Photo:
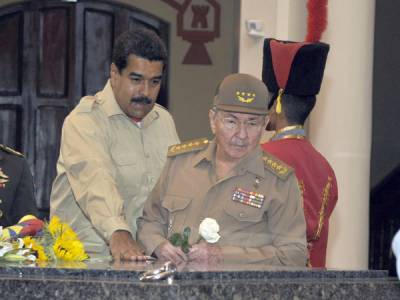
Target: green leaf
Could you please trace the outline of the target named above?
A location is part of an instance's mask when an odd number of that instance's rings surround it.
[[[184,241],[186,241],[188,243],[191,232],[191,231],[190,227],[185,227],[184,231],[183,232],[183,237]]]
[[[173,246],[177,247],[182,245],[183,241],[183,238],[181,234],[179,233],[174,233],[169,239],[169,240]]]
[[[6,254],[4,257],[5,260],[8,261],[13,262],[17,262],[26,260],[26,257],[21,255],[11,254]]]
[[[184,241],[181,247],[181,248],[184,253],[188,253],[191,247],[189,243],[187,242],[189,241]]]

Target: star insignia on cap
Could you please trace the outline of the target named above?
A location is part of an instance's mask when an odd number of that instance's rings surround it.
[[[257,94],[248,92],[243,92],[237,91],[236,94],[237,99],[241,102],[244,103],[249,103],[253,102]]]

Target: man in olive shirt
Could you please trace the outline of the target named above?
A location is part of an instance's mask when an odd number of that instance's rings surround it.
[[[201,139],[170,147],[167,162],[158,182],[145,204],[143,216],[138,219],[138,239],[148,255],[152,254],[163,260],[170,260],[177,264],[187,261],[205,264],[214,264],[222,261],[226,263],[264,263],[272,265],[286,265],[305,266],[307,257],[306,242],[306,228],[300,193],[295,175],[291,168],[271,155],[262,152],[259,142],[266,123],[268,92],[264,84],[252,76],[244,74],[233,74],[226,77],[219,86],[214,102],[214,106],[209,112],[210,126],[216,138],[211,141]],[[215,219],[219,226],[220,239],[214,244],[199,240],[198,226],[206,218]],[[186,227],[190,227],[191,231],[189,242],[192,246],[187,254],[167,240],[175,233],[182,233]]]
[[[140,28],[126,32],[117,39],[113,54],[109,80],[103,90],[93,96],[83,97],[78,105],[64,121],[62,133],[60,154],[57,166],[57,176],[53,184],[51,199],[51,215],[56,215],[70,224],[84,244],[86,250],[91,256],[112,254],[114,260],[145,260],[144,254],[134,239],[136,232],[136,219],[141,215],[145,200],[155,184],[166,160],[168,146],[179,142],[173,119],[167,111],[155,102],[158,95],[167,56],[165,46],[157,35],[151,31]]]

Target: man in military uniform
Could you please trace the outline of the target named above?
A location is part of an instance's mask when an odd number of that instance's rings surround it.
[[[148,255],[153,254],[162,260],[170,260],[178,264],[187,261],[204,264],[225,263],[264,263],[272,265],[288,265],[305,266],[306,260],[305,220],[301,205],[301,198],[296,178],[292,169],[271,155],[262,153],[259,143],[265,124],[268,92],[264,84],[254,77],[246,74],[233,74],[226,77],[219,86],[214,101],[214,106],[209,112],[210,125],[215,137],[212,141],[201,139],[170,147],[167,162],[157,184],[145,204],[144,213],[138,221],[138,239]],[[206,218],[215,219],[220,228],[220,239],[214,244],[199,240],[199,224]],[[187,254],[167,240],[175,233],[182,233],[187,226],[192,230],[189,241],[192,246]]]
[[[155,103],[159,93],[167,56],[165,46],[159,37],[152,31],[142,28],[137,28],[122,34],[116,41],[113,54],[109,80],[103,90],[92,96],[83,97],[80,102],[64,121],[61,140],[60,154],[57,165],[57,176],[53,184],[50,205],[50,213],[69,223],[83,243],[87,252],[92,256],[107,256],[111,253],[115,260],[142,260],[146,259],[134,238],[136,234],[136,218],[142,214],[144,202],[157,181],[167,157],[168,146],[179,142],[173,119],[166,109]]]
[[[35,201],[33,182],[32,176],[28,165],[22,154],[10,148],[0,144],[0,226],[4,227],[14,225],[18,222],[20,218],[28,214],[38,216],[38,213]]]
[[[312,145],[307,139],[303,126],[316,101],[316,95],[320,89],[329,46],[323,43],[296,43],[279,41],[267,38],[264,45],[263,80],[270,92],[274,94],[269,104],[269,121],[267,125],[267,130],[276,130],[275,134],[270,141],[262,145],[263,150],[274,155],[295,169],[303,196],[305,217],[307,224],[307,237],[309,253],[309,265],[315,267],[325,267],[327,242],[328,238],[329,220],[338,198],[338,192],[336,178],[333,170],[328,162]]]

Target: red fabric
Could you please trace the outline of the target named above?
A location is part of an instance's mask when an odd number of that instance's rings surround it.
[[[270,44],[272,63],[276,79],[279,87],[283,89],[285,88],[288,80],[293,60],[296,54],[301,47],[307,43],[285,43],[271,39]]]
[[[327,242],[328,238],[329,224],[329,219],[338,199],[338,189],[335,175],[333,170],[325,158],[305,139],[288,138],[274,141],[270,141],[262,145],[263,150],[272,154],[295,169],[299,184],[304,186],[303,195],[305,217],[307,225],[307,240],[309,247],[310,262],[312,267],[325,267]],[[324,190],[328,182],[328,177],[332,177],[328,198],[322,230],[318,240],[314,240],[318,227]]]
[[[23,226],[22,230],[19,232],[18,237],[30,236],[34,236],[39,233],[42,229],[44,225],[43,221],[42,221],[38,219],[29,219],[31,220],[24,221],[20,223],[16,224],[22,226]]]
[[[316,42],[320,41],[322,34],[325,30],[327,26],[327,4],[328,0],[309,0],[307,4],[308,14],[308,19],[307,24],[308,22],[306,41],[309,42]]]

